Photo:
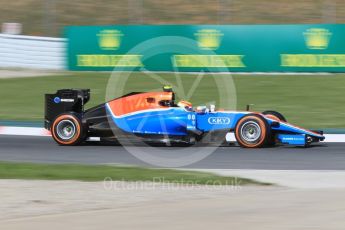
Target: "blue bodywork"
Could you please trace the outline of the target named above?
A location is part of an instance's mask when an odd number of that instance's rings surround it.
[[[194,111],[190,111],[180,107],[171,107],[146,110],[130,113],[120,116],[115,116],[106,102],[106,109],[115,125],[125,132],[139,134],[156,134],[174,136],[185,136],[192,132],[206,133],[221,130],[226,130],[230,132],[234,130],[238,121],[244,116],[251,113],[245,111],[241,112],[235,111],[198,112]],[[324,136],[320,134],[283,122],[278,122],[267,117],[261,114],[267,121],[273,132],[277,133],[276,139],[281,143],[295,145],[306,145],[309,137],[319,140],[324,140]]]
[[[304,146],[307,142],[307,136],[304,134],[293,134],[295,135],[287,134],[278,134],[277,137],[280,143],[300,146]]]

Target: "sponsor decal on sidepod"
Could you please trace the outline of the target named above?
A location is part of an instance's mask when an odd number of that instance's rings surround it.
[[[230,124],[230,118],[226,117],[212,117],[208,118],[208,123],[212,125],[223,125]]]

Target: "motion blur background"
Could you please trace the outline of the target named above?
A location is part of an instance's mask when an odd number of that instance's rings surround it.
[[[147,24],[309,24],[332,23],[345,23],[345,1],[341,0],[308,0],[298,1],[276,0],[197,0],[175,0],[171,1],[151,0],[101,0],[97,1],[93,0],[74,1],[64,0],[27,0],[13,1],[1,0],[0,3],[1,8],[0,23],[11,22],[23,23],[23,34],[41,36],[62,36],[63,27],[69,25]]]

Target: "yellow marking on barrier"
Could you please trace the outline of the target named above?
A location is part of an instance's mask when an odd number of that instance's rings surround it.
[[[173,58],[173,63],[175,67],[237,67],[242,68],[246,67],[246,66],[243,61],[244,55],[174,55]]]
[[[90,54],[88,55],[77,55],[77,66],[82,67],[140,67],[144,66],[141,60],[142,55],[106,55]]]
[[[286,67],[345,67],[345,54],[281,54],[281,66]]]

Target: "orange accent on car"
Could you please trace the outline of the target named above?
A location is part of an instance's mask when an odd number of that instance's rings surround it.
[[[263,115],[266,117],[273,120],[277,121],[281,121],[278,117],[270,114],[266,115]]]
[[[74,116],[70,115],[62,115],[58,117],[57,117],[54,122],[52,126],[52,130],[51,133],[54,139],[55,140],[59,143],[65,145],[72,145],[77,141],[81,134],[81,128],[79,124],[78,120],[76,120]],[[62,120],[65,120],[63,119],[73,120],[76,126],[76,135],[71,139],[67,141],[60,140],[56,135],[56,131],[55,128],[57,124],[58,123]]]
[[[192,103],[188,101],[182,100],[180,101],[179,101],[177,105],[181,107],[187,107],[191,108],[192,107]]]
[[[282,121],[280,122],[294,127],[302,130],[307,132],[314,133],[312,134],[323,136],[321,134],[314,131],[309,130],[296,125],[293,125],[287,122]]]
[[[119,116],[139,111],[144,110],[152,109],[167,108],[167,107],[160,104],[161,101],[172,101],[173,97],[173,93],[171,92],[150,92],[146,93],[143,93],[132,95],[126,97],[115,99],[109,102],[108,101],[109,106],[113,113],[117,116]]]

